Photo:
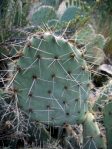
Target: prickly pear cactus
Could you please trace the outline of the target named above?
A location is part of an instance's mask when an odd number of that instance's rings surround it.
[[[112,102],[109,102],[109,103],[105,105],[103,112],[104,112],[104,124],[106,128],[107,144],[107,148],[110,149],[112,148]]]
[[[61,21],[65,21],[65,22],[73,20],[78,18],[77,17],[81,15],[81,9],[75,6],[71,6],[67,8],[64,12],[60,20]]]
[[[86,51],[84,52],[86,52],[85,56],[87,61],[91,64],[100,65],[103,61],[105,57],[105,55],[103,51],[104,43],[105,45],[105,40],[103,36],[101,35],[96,35],[94,39],[93,37],[93,40],[87,45],[86,46]]]
[[[89,24],[87,25],[82,28],[78,30],[74,36],[75,39],[78,44],[86,44],[91,41],[92,41],[92,40],[95,36],[95,31],[91,25]]]
[[[104,125],[106,129],[107,146],[108,149],[111,149],[112,147],[112,142],[111,144],[112,140],[112,136],[111,138],[112,134],[112,111],[111,113],[112,109],[112,82],[111,80],[107,83],[108,84],[104,86],[102,90],[101,88],[101,92],[99,97],[95,103],[94,107],[93,108],[94,111],[102,112],[100,113],[104,115],[103,116]]]
[[[40,6],[37,10],[33,15],[31,21],[33,25],[46,25],[44,24],[48,23],[48,21],[53,19],[57,19],[56,13],[53,7],[49,6]]]
[[[101,133],[97,123],[94,117],[91,113],[87,113],[85,121],[83,127],[84,131],[83,132],[84,145],[83,148],[86,149],[96,149],[96,146],[98,149],[102,148],[100,149],[106,149],[106,142],[105,138]]]
[[[94,28],[89,24],[85,26],[80,30],[78,31],[77,32],[74,37],[76,42],[77,42],[78,45],[82,45],[83,48],[81,50],[83,49],[84,55],[85,58],[88,63],[94,65],[92,64],[99,65],[103,62],[103,61],[105,57],[105,55],[103,51],[103,50],[105,43],[106,40],[105,40],[104,36],[100,35],[101,34],[96,34]]]
[[[79,0],[65,0],[65,10],[62,14],[61,19],[61,21],[67,21],[65,22],[70,21],[78,18],[82,18],[82,19],[86,16],[87,18],[87,14],[88,10],[86,9],[89,9],[88,5],[86,4],[87,3]]]
[[[84,119],[85,115],[88,110],[88,106],[87,101],[90,88],[89,86],[90,80],[90,73],[87,68],[87,66],[79,50],[75,48],[68,42],[62,38],[56,36],[49,33],[47,33],[37,36],[33,36],[30,40],[28,45],[24,48],[23,52],[23,56],[18,60],[17,65],[17,70],[16,75],[14,81],[14,92],[15,96],[19,103],[27,113],[29,111],[29,115],[32,119],[52,125],[63,125],[63,123],[69,123],[73,124],[79,121],[80,123]]]
[[[13,81],[12,90],[14,94],[15,99],[23,110],[28,114],[29,118],[51,126],[62,126],[66,124],[82,123],[87,126],[88,120],[92,129],[88,129],[91,131],[95,130],[101,131],[98,128],[97,124],[91,125],[92,120],[88,118],[88,99],[90,88],[90,72],[82,55],[80,51],[70,43],[66,40],[58,36],[58,37],[50,33],[41,33],[35,35],[31,38],[26,46],[23,50],[23,54],[21,58],[17,62],[15,68],[15,73],[13,78],[6,88],[6,90],[10,88]],[[96,146],[99,147],[99,143],[100,145],[103,141],[103,145],[102,143],[103,149],[107,148],[105,146],[104,138],[100,138],[99,133],[94,136]],[[92,137],[93,132],[91,132],[91,138]],[[91,113],[89,114],[93,117]]]

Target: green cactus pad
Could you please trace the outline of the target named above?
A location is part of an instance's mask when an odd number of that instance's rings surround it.
[[[33,13],[32,20],[31,21],[33,25],[46,25],[44,24],[48,23],[49,20],[53,19],[57,19],[56,13],[53,7],[49,6],[40,6],[34,14]]]
[[[95,32],[93,28],[90,24],[89,24],[85,26],[78,31],[77,32],[74,37],[77,43],[80,44],[86,44],[92,40],[95,36]]]
[[[60,17],[60,21],[66,21],[64,22],[70,21],[75,19],[81,15],[81,9],[79,7],[73,6],[71,6],[67,8],[64,12],[61,18]]]
[[[71,43],[61,37],[57,37],[49,33],[43,33],[45,34],[33,36],[23,51],[23,56],[18,60],[16,68],[17,72],[14,81],[14,89],[15,97],[23,108],[30,115],[31,119],[39,121],[47,124],[54,125],[63,125],[64,123],[68,123],[72,124],[80,122],[84,119],[85,115],[88,110],[88,106],[87,101],[89,93],[90,73],[87,68],[86,64],[80,52],[77,48],[73,47]]]
[[[76,42],[80,45],[80,44],[84,46],[82,47],[86,47],[84,49],[84,56],[87,62],[91,64],[91,63],[97,65],[101,64],[101,62],[103,62],[105,55],[103,51],[104,46],[105,44],[105,40],[104,36],[100,35],[101,34],[96,34],[94,28],[90,25],[86,25],[85,27],[78,31],[77,32],[74,36]]]
[[[82,148],[87,149],[97,149],[95,148],[100,149],[100,148],[102,149],[106,149],[106,141],[104,137],[101,133],[97,123],[95,120],[95,119],[92,113],[87,113],[86,116],[83,126],[83,130],[84,142],[84,147]]]
[[[103,36],[99,34],[97,35],[96,35],[90,43],[86,45],[86,52],[85,50],[86,54],[85,56],[87,61],[91,63],[93,63],[97,65],[98,65],[102,64],[100,63],[103,62],[105,55],[103,51],[104,43],[105,45],[105,40]]]
[[[107,144],[108,148],[109,149],[111,149],[112,147],[112,102],[108,103],[106,106],[105,104],[104,111],[104,124],[106,128]]]

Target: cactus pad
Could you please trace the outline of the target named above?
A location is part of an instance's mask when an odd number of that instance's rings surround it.
[[[34,14],[33,13],[32,20],[31,21],[33,25],[43,25],[47,23],[48,23],[48,21],[52,19],[56,19],[57,18],[54,8],[50,6],[41,6],[41,8],[40,6]]]
[[[61,18],[61,21],[66,21],[64,22],[70,21],[75,19],[79,16],[81,15],[81,9],[75,6],[71,6],[67,8],[64,12]]]
[[[87,113],[86,116],[83,127],[84,131],[83,133],[84,139],[84,147],[82,148],[87,149],[97,149],[95,148],[101,149],[99,148],[103,149],[106,149],[106,142],[105,138],[101,133],[97,123],[95,120],[94,115],[93,117],[92,113]]]
[[[104,46],[105,44],[105,40],[104,36],[103,36],[100,34],[96,34],[94,28],[90,25],[86,25],[85,27],[78,31],[77,32],[74,37],[77,43],[83,45],[83,48],[85,45],[84,52],[84,56],[86,60],[87,61],[89,61],[87,62],[91,64],[95,64],[98,65],[102,63],[100,62],[103,62],[105,55],[103,51]]]
[[[23,55],[17,62],[17,67],[16,65],[17,72],[14,81],[14,91],[15,97],[18,101],[22,108],[27,112],[28,112],[31,119],[36,120],[42,122],[46,124],[55,125],[62,125],[65,123],[73,124],[77,122],[81,122],[84,118],[86,113],[88,110],[88,106],[87,101],[90,88],[89,84],[90,82],[90,73],[87,68],[86,64],[80,52],[77,48],[73,47],[71,43],[61,37],[57,37],[54,35],[49,33],[45,33],[40,35],[36,35],[32,37],[27,45],[23,50]]]
[[[105,104],[104,111],[104,124],[106,128],[107,144],[108,148],[109,149],[111,149],[112,147],[112,102],[108,103],[106,106]]]

